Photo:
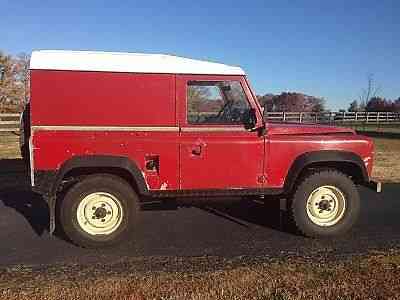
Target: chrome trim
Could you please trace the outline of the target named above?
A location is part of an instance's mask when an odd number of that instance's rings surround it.
[[[183,132],[244,132],[249,131],[242,127],[183,127],[179,129],[179,127],[169,126],[149,126],[145,127],[139,126],[87,126],[65,125],[40,125],[36,126],[31,126],[32,131],[41,131],[39,130],[48,131],[147,131],[152,132],[156,131],[169,132],[179,132],[180,129]]]
[[[181,130],[183,132],[246,132],[249,131],[242,127],[182,127]]]
[[[69,125],[65,126],[61,125],[51,126],[45,126],[39,125],[41,126],[32,126],[32,130],[35,131],[41,130],[46,131],[149,131],[154,132],[152,131],[175,132],[179,132],[179,127],[157,126],[148,127],[122,126],[79,126]]]
[[[35,186],[34,175],[34,168],[33,151],[33,141],[32,143],[33,136],[33,132],[32,132],[30,137],[29,138],[29,150],[30,168],[30,169],[31,187]]]

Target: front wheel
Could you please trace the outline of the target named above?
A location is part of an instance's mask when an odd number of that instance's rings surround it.
[[[358,190],[352,180],[344,174],[335,170],[325,170],[316,172],[304,177],[297,187],[290,201],[290,214],[295,225],[302,234],[312,237],[328,237],[342,234],[349,230],[354,224],[358,218],[360,209],[360,202]]]
[[[74,243],[83,247],[95,248],[109,246],[119,242],[127,236],[133,224],[136,222],[139,208],[138,199],[135,193],[128,183],[118,177],[106,174],[91,175],[71,187],[66,193],[59,207],[59,220],[65,233]]]

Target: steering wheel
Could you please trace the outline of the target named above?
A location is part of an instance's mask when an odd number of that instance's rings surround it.
[[[232,121],[232,109],[233,101],[227,101],[218,113],[216,117],[217,120],[221,120],[227,122]]]

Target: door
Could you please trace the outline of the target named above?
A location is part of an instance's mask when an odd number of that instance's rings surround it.
[[[250,108],[256,108],[257,126],[262,123],[260,111],[254,100],[244,77],[238,76],[206,76],[198,75],[188,76],[177,76],[177,95],[180,124],[180,188],[184,190],[227,189],[246,189],[263,188],[264,176],[263,172],[265,144],[263,135],[258,131],[251,131],[246,129]]]

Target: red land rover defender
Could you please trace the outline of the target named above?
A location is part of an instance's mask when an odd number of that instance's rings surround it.
[[[238,67],[165,55],[69,51],[34,51],[30,62],[31,100],[24,113],[24,137],[21,148],[29,161],[32,188],[44,196],[50,209],[50,233],[58,223],[68,237],[77,244],[88,248],[112,244],[124,238],[137,219],[141,200],[156,197],[166,201],[179,197],[259,196],[265,199],[286,199],[287,209],[293,222],[304,235],[315,237],[333,236],[347,231],[355,222],[359,213],[360,203],[357,185],[372,185],[370,180],[374,153],[373,142],[349,129],[315,125],[272,123],[263,121],[262,110],[243,70]]]

